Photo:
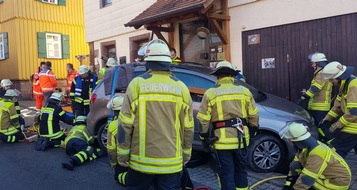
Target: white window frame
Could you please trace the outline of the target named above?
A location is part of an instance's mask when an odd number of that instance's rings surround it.
[[[62,35],[60,34],[50,33],[46,33],[46,57],[49,58],[62,59]],[[49,39],[50,36],[57,37],[58,37],[58,41],[54,41]],[[58,56],[55,55],[55,52],[58,51]],[[55,49],[55,45],[57,45],[58,49]]]
[[[1,38],[0,43],[0,60],[4,60],[5,58],[5,48],[4,39],[4,35],[2,34],[0,34],[0,40]]]
[[[42,0],[43,3],[56,4],[57,5],[58,4],[58,0]]]

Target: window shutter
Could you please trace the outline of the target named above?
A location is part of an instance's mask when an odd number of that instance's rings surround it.
[[[66,0],[58,0],[58,5],[65,6],[66,6]]]
[[[9,54],[8,41],[8,33],[6,32],[3,33],[3,37],[4,47],[5,59],[9,58]]]
[[[37,33],[38,47],[38,57],[41,58],[47,58],[47,54],[46,41],[46,33],[39,32]]]
[[[69,35],[62,35],[62,56],[63,60],[65,58],[70,58],[70,48],[69,39]]]

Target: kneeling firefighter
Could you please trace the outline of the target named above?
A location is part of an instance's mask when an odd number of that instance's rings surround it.
[[[118,116],[122,106],[124,98],[120,96],[114,96],[108,104],[107,103],[107,108],[113,110],[114,119],[110,123],[108,128],[107,149],[108,154],[111,166],[114,172],[114,180],[115,180],[120,184],[125,186],[126,184],[126,177],[128,169],[127,167],[124,167],[119,164],[117,157],[117,148],[118,120]]]
[[[104,151],[98,148],[94,148],[89,144],[93,143],[94,138],[90,135],[86,127],[86,121],[87,117],[85,116],[78,116],[75,120],[74,125],[75,125],[70,131],[68,135],[65,140],[66,152],[67,154],[71,156],[68,162],[66,162],[62,163],[62,167],[67,169],[69,170],[73,170],[75,166],[78,166],[82,164],[86,161],[91,161],[97,158],[97,157],[101,157],[104,155]]]
[[[346,190],[349,188],[351,181],[351,172],[349,166],[342,157],[326,145],[316,140],[307,130],[305,125],[298,123],[290,123],[286,128],[286,132],[283,133],[283,137],[292,142],[294,146],[298,151],[290,165],[290,171],[287,177],[283,190],[292,190],[296,189],[301,190],[307,189],[311,190],[315,189],[320,190]]]
[[[64,96],[60,93],[53,93],[50,97],[46,106],[41,109],[39,120],[39,139],[36,144],[36,150],[40,151],[44,151],[50,147],[58,147],[64,144],[64,140],[66,136],[60,127],[59,122],[60,120],[72,126],[73,122],[73,118],[67,115],[65,111],[59,106]]]
[[[219,167],[217,171],[222,190],[248,189],[248,184],[246,168],[246,159],[245,154],[249,145],[251,136],[255,136],[258,131],[258,109],[256,108],[254,99],[250,91],[246,87],[235,85],[234,78],[239,72],[233,68],[232,64],[226,61],[222,61],[217,64],[216,68],[211,74],[217,78],[216,85],[205,92],[197,117],[202,125],[202,131],[200,135],[204,142],[216,140],[213,144],[215,150],[218,158]],[[210,123],[212,123],[213,128],[209,129]]]

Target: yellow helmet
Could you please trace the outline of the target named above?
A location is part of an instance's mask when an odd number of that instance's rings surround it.
[[[304,125],[300,123],[292,122],[294,123],[288,123],[284,132],[283,133],[282,137],[284,137],[289,140],[294,141],[302,141],[308,139],[311,135],[307,130],[307,126]]]
[[[233,66],[230,62],[226,61],[222,61],[220,62],[216,65],[215,70],[212,71],[211,74],[212,75],[226,74],[234,76],[238,75],[239,71],[239,70],[235,69],[237,68]]]
[[[345,80],[352,75],[353,71],[354,71],[354,67],[349,67],[345,66],[340,63],[336,61],[335,61],[327,64],[321,72],[325,79],[334,79],[339,78],[343,80]]]

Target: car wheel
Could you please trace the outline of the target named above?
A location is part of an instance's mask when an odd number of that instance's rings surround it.
[[[98,142],[101,149],[105,150],[107,149],[106,147],[107,143],[108,131],[108,124],[106,123],[104,124],[99,128],[98,133]]]
[[[254,171],[259,172],[271,172],[277,170],[282,163],[285,159],[285,149],[283,143],[278,139],[271,135],[267,134],[260,134],[258,135],[252,139],[252,143],[249,150],[249,164]]]

